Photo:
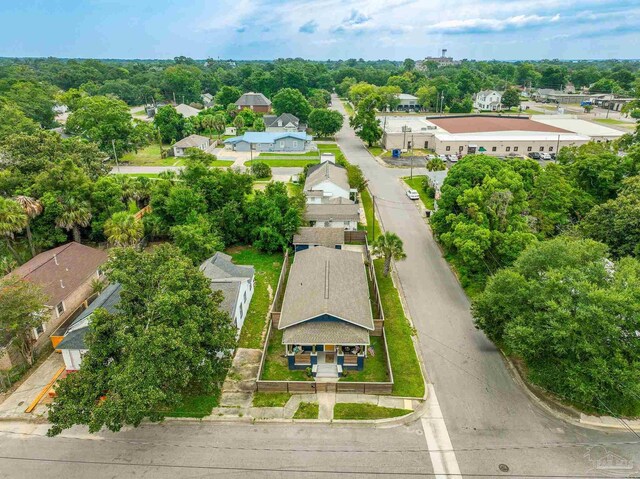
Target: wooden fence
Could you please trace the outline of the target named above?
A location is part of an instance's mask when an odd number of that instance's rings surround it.
[[[285,284],[288,273],[290,259],[289,258],[289,251],[287,250],[284,255],[283,264],[280,274],[274,298],[269,315],[272,323],[277,326],[279,322],[286,284]]]
[[[344,231],[344,242],[348,244],[349,243],[353,243],[362,244],[366,243],[367,237],[367,232],[362,230],[357,231]]]

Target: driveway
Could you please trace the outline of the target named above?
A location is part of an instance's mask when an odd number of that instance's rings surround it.
[[[396,232],[404,242],[407,260],[397,263],[397,270],[406,298],[409,311],[416,326],[429,381],[433,386],[462,474],[500,474],[498,464],[507,464],[512,474],[550,474],[588,472],[592,464],[583,457],[587,449],[586,443],[639,440],[630,432],[605,433],[573,426],[556,418],[534,403],[512,378],[499,352],[483,333],[474,327],[469,300],[444,259],[428,227],[417,209],[406,196],[398,178],[403,175],[402,170],[381,166],[369,153],[346,122],[336,139],[349,161],[361,167],[376,198],[379,216],[385,229]],[[633,448],[626,446],[610,446],[608,450],[640,462],[640,448],[637,443]],[[345,114],[342,103],[334,95],[332,107]],[[567,447],[544,447],[551,443],[568,443]]]

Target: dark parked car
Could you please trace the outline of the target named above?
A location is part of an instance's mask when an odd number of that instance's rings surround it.
[[[536,152],[532,152],[528,153],[528,155],[531,159],[540,160],[541,156],[540,153]]]

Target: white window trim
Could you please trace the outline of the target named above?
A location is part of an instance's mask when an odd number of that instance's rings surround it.
[[[66,310],[66,307],[64,303],[64,301],[62,301],[56,305],[55,308],[56,314],[58,319]],[[62,313],[59,312],[58,307],[58,306],[62,305]]]

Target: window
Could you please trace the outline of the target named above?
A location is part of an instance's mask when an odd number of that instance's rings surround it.
[[[293,148],[297,148],[297,141],[295,140],[291,143],[293,144]]]
[[[553,150],[553,146],[550,146],[549,148],[549,152],[552,152]]]
[[[514,149],[515,152],[517,152],[519,147],[517,146],[515,146]]]
[[[424,143],[424,148],[427,149],[429,148],[429,143],[430,142],[426,141]]]
[[[243,302],[246,302],[247,300],[247,294],[245,290],[243,297]]]
[[[493,146],[495,147],[492,147],[492,152],[496,152],[497,151],[497,147]]]
[[[285,147],[285,143],[284,141],[280,141],[280,148],[284,148]]]
[[[531,152],[532,151],[532,147],[530,145],[527,149],[527,151]]]
[[[97,273],[98,278],[101,278],[104,274],[104,273],[100,268],[99,270],[98,268]]]
[[[459,146],[459,152],[462,152],[464,148],[464,146]]]
[[[60,302],[56,307],[56,312],[58,317],[62,315],[64,313],[65,309],[64,302]]]
[[[450,146],[446,146],[446,151],[450,151],[451,149],[451,147]]]
[[[539,151],[542,152],[544,151],[544,147],[542,145],[540,148],[539,146]]]
[[[507,146],[506,149],[506,150],[508,153],[511,149],[511,147]]]
[[[241,302],[239,309],[240,311],[240,317],[243,317],[243,306]]]
[[[35,339],[37,339],[44,333],[45,329],[44,324],[40,324],[38,327],[34,328],[33,327],[33,331]]]

